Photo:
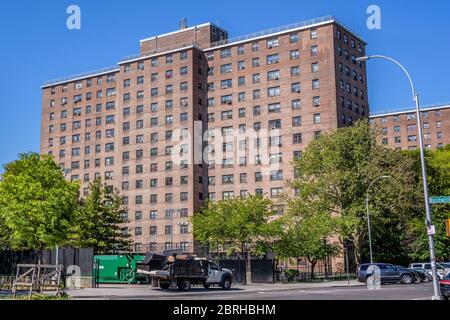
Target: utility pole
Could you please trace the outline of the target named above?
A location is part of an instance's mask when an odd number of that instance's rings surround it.
[[[415,102],[416,110],[416,118],[418,130],[420,155],[422,176],[423,190],[425,207],[426,217],[425,221],[427,229],[429,244],[430,261],[432,269],[434,294],[432,297],[433,300],[442,300],[437,273],[434,239],[434,229],[432,224],[432,220],[430,207],[427,181],[426,164],[425,159],[422,133],[421,114],[420,112],[419,97],[411,77],[405,67],[395,60],[386,56],[378,55],[373,55],[371,56],[366,56],[357,58],[356,61],[366,61],[370,59],[382,59],[390,61],[400,67],[406,75],[410,83],[412,91],[413,101]]]

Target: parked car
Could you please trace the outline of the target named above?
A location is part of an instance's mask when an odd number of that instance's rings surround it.
[[[413,282],[415,283],[419,283],[423,282],[424,278],[426,278],[428,279],[426,275],[424,273],[420,272],[416,269],[410,269],[399,265],[395,265],[395,267],[399,270],[403,270],[410,271],[413,275],[414,277]]]
[[[436,263],[437,271],[439,280],[442,279],[450,273],[450,268],[445,266],[445,265],[440,263]],[[431,263],[411,263],[409,266],[409,268],[415,269],[417,268],[421,268],[427,270],[427,271],[430,275],[432,272]]]
[[[414,268],[409,270],[414,270],[418,272],[422,279],[422,282],[428,283],[426,282],[432,281],[432,274],[426,270],[422,268]]]
[[[449,300],[450,298],[450,275],[447,275],[446,277],[439,281],[441,293],[445,300]]]
[[[385,263],[377,263],[369,264],[371,263],[360,264],[358,271],[358,281],[366,283],[372,280],[374,277],[373,271],[369,269],[369,266],[377,266],[380,270],[380,279],[381,283],[395,283],[410,284],[414,282],[415,277],[414,272],[403,267],[399,268],[391,264]]]

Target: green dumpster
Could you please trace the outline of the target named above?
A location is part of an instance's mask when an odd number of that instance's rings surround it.
[[[146,256],[140,255],[95,255],[94,260],[93,273],[97,283],[127,283],[129,284],[144,283],[148,281],[146,277],[141,275],[136,274],[137,268],[137,263],[142,262]]]

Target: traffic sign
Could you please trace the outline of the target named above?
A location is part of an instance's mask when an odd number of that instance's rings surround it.
[[[438,196],[436,197],[430,197],[429,202],[432,204],[437,204],[450,203],[450,196]]]

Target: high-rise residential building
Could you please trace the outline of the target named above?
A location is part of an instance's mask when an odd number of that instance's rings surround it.
[[[365,64],[356,61],[356,57],[365,55],[365,41],[335,18],[329,16],[230,39],[226,30],[209,23],[187,28],[183,23],[180,30],[141,40],[139,54],[121,59],[117,66],[98,71],[48,82],[43,85],[41,153],[52,154],[61,167],[71,169],[69,176],[73,180],[80,180],[83,192],[94,178],[99,177],[111,188],[116,187],[123,196],[123,201],[127,209],[123,231],[132,234],[136,251],[158,250],[180,248],[187,252],[196,251],[189,218],[199,210],[206,199],[216,200],[250,194],[264,194],[276,201],[283,191],[286,180],[293,177],[292,159],[299,156],[307,144],[322,132],[348,125],[369,115]]]
[[[413,150],[419,147],[418,132],[416,114],[415,108],[410,108],[389,112],[384,112],[371,114],[369,120],[371,124],[379,129],[383,135],[382,142],[390,147],[400,150]],[[424,147],[428,149],[434,149],[443,147],[450,143],[450,104],[441,104],[429,106],[421,107],[421,112],[422,130]]]

